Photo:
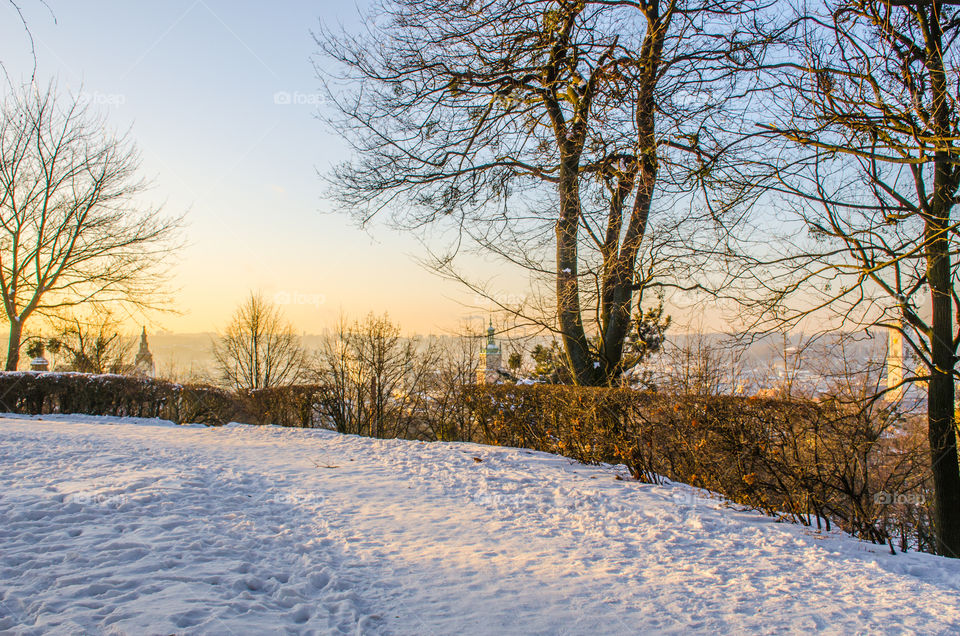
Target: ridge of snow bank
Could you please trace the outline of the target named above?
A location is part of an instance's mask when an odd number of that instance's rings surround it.
[[[678,633],[955,633],[960,630],[960,561],[915,553],[891,556],[886,547],[861,542],[837,532],[823,533],[726,506],[683,484],[650,485],[616,479],[618,468],[586,466],[547,453],[469,444],[366,439],[327,431],[232,425],[220,428],[178,427],[158,421],[82,416],[8,416],[0,424],[0,630],[26,634],[94,632],[243,634],[285,630],[294,633]]]
[[[196,427],[205,428],[204,424],[187,424],[179,425],[169,420],[158,418],[146,418],[126,416],[104,416],[80,414],[54,414],[28,415],[9,413],[0,413],[0,419],[10,419],[23,421],[27,420],[36,421],[74,423],[81,423],[115,425],[119,424],[149,426],[172,427],[178,428],[189,427]]]

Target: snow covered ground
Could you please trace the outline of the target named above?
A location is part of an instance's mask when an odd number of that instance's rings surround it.
[[[473,445],[371,440],[321,431],[242,426],[209,428],[72,416],[37,419],[12,416],[0,420],[0,633],[248,634],[281,633],[407,634],[866,633],[960,633],[960,562],[920,554],[890,555],[887,549],[733,510],[680,485],[654,486],[616,479],[616,469],[585,466],[542,453]]]

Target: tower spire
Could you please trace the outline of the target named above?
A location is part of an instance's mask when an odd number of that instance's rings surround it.
[[[155,366],[152,354],[149,348],[145,326],[142,329],[139,350],[135,359],[135,371],[138,375],[142,375],[148,377],[155,377]]]
[[[480,367],[477,371],[477,377],[478,383],[484,384],[497,382],[499,378],[499,370],[501,363],[501,350],[495,339],[496,332],[492,323],[492,315],[488,324],[486,344],[481,350],[480,355]]]

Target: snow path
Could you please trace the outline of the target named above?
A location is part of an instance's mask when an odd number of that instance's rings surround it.
[[[371,440],[326,432],[268,427],[230,426],[219,429],[77,417],[30,419],[10,416],[0,420],[0,633],[248,634],[267,633],[420,634],[837,633],[960,633],[960,562],[919,554],[890,556],[883,548],[725,508],[681,485],[654,486],[616,480],[614,469],[584,466],[544,453],[471,445]]]

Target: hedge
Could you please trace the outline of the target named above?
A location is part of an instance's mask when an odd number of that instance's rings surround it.
[[[126,416],[167,419],[177,423],[201,423],[211,425],[221,425],[227,422],[245,418],[245,405],[232,393],[215,387],[200,385],[184,385],[153,379],[111,374],[99,375],[59,372],[0,372],[0,411],[22,414],[80,413],[92,415]]]

